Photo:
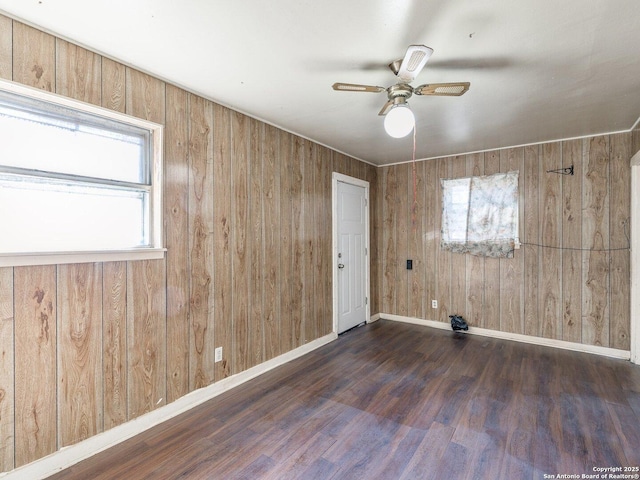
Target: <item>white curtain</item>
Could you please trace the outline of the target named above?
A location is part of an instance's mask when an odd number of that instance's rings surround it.
[[[451,179],[441,179],[442,193],[442,225],[441,248],[458,253],[467,253],[491,257],[512,258],[516,240],[518,236],[518,171],[485,176]]]

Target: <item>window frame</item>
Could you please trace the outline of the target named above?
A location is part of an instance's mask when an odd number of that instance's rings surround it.
[[[163,178],[162,174],[163,150],[163,125],[152,122],[84,102],[6,80],[0,79],[0,91],[6,92],[26,97],[31,101],[35,100],[52,104],[93,116],[146,130],[149,132],[147,163],[145,167],[149,169],[149,220],[148,245],[128,249],[106,250],[90,250],[6,253],[0,252],[0,267],[78,263],[162,259],[166,250],[163,245],[162,194]],[[37,176],[34,178],[45,178],[51,174],[43,172],[42,176]],[[76,178],[81,182],[81,176],[70,176]],[[10,166],[4,168],[10,171]],[[105,185],[110,182],[105,180]]]

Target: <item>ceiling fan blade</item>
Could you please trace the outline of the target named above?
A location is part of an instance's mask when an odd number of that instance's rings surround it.
[[[469,82],[459,82],[457,83],[442,83],[426,84],[415,87],[413,93],[420,95],[447,96],[460,96],[469,90],[470,84]]]
[[[382,116],[386,115],[391,108],[394,104],[392,100],[388,100],[377,115]]]
[[[339,91],[365,92],[371,92],[376,93],[381,92],[387,90],[383,87],[377,86],[364,85],[356,84],[338,83],[334,83],[332,87],[334,90]]]
[[[433,52],[432,48],[422,45],[410,45],[397,71],[397,75],[403,82],[411,82],[420,72],[423,68]]]

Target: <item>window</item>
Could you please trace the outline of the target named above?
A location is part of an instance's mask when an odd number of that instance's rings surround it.
[[[155,258],[162,258],[161,229],[161,160],[162,126],[73,100],[3,81],[0,85],[0,232],[0,266]]]
[[[518,171],[487,176],[453,179],[441,179],[443,198],[441,247],[454,252],[495,257],[512,258],[514,249],[519,245],[518,238]]]

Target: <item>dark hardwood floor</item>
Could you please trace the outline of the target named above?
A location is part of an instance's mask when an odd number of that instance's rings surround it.
[[[627,361],[438,330],[408,324],[380,321],[346,333],[333,343],[236,388],[188,412],[49,478],[56,479],[263,479],[543,479],[555,475],[596,474],[594,468],[640,466],[640,368]]]

